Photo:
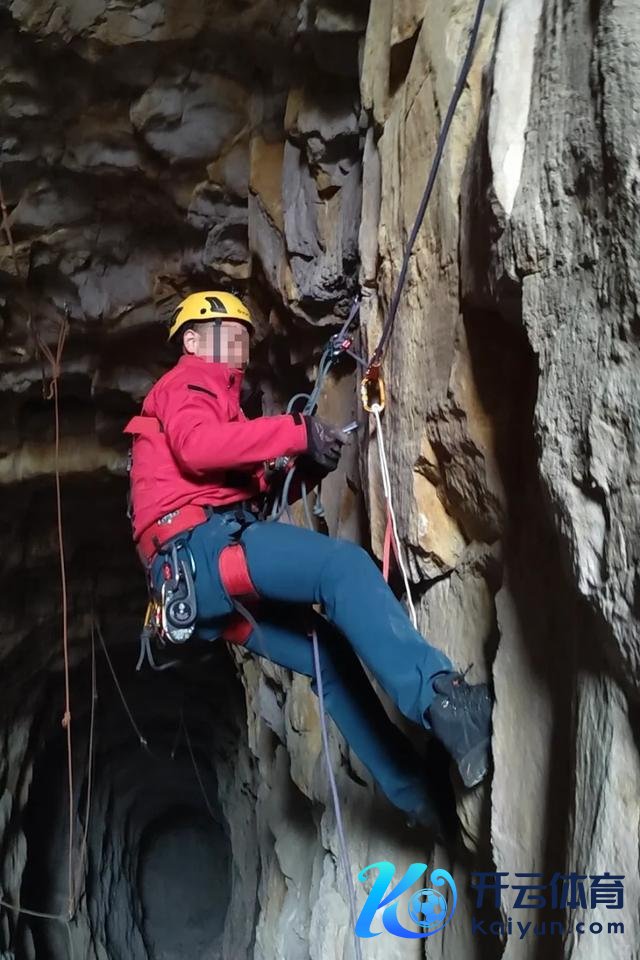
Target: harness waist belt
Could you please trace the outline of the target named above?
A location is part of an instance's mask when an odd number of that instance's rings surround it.
[[[137,544],[137,552],[143,563],[149,563],[164,543],[183,532],[206,521],[209,514],[205,507],[194,505],[186,505],[186,506],[173,511],[153,523],[142,532]]]
[[[212,513],[225,513],[244,508],[256,514],[256,504],[251,500],[238,500],[226,504],[214,506],[210,505],[201,506],[190,504],[172,511],[153,523],[142,532],[136,546],[139,557],[143,563],[149,564],[157,552],[166,542],[184,532],[206,521]]]

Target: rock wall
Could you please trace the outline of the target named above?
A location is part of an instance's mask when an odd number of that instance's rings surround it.
[[[3,574],[16,587],[1,597],[0,898],[59,915],[66,900],[64,747],[58,726],[63,702],[52,420],[33,334],[53,345],[63,310],[71,319],[59,377],[63,489],[76,743],[76,844],[86,819],[92,618],[98,618],[154,757],[138,741],[102,659],[96,717],[103,724],[96,755],[88,866],[72,937],[86,957],[351,957],[349,911],[322,751],[317,706],[307,680],[236,650],[215,651],[210,684],[185,662],[174,678],[132,673],[144,589],[120,509],[125,493],[125,454],[119,429],[169,362],[159,325],[182,294],[201,285],[234,284],[257,314],[260,329],[245,396],[248,414],[280,412],[291,395],[312,383],[323,344],[361,290],[361,353],[369,354],[377,342],[474,15],[473,0],[254,3],[50,4],[16,0],[0,4],[1,181],[14,243],[0,246],[2,400]],[[438,938],[410,941],[384,935],[362,943],[365,957],[636,957],[640,767],[637,747],[638,527],[638,110],[640,24],[633,0],[506,0],[486,3],[475,60],[456,114],[434,194],[416,245],[384,371],[388,397],[384,421],[397,516],[422,632],[476,679],[493,678],[495,696],[492,780],[457,800],[465,844],[454,859],[405,826],[331,722],[330,741],[354,870],[381,858],[402,868],[417,859],[453,870],[461,897],[455,921]],[[472,935],[472,870],[625,875],[625,935],[528,938]],[[328,532],[362,542],[381,557],[385,513],[373,419],[322,491]],[[0,959],[65,956],[65,926],[0,912]],[[320,412],[341,422],[359,416],[358,370],[349,359],[338,367],[321,399]],[[182,941],[159,906],[162,872],[187,920]],[[502,914],[521,921],[560,918],[558,912],[515,910],[512,889],[503,893]],[[218,872],[221,897],[208,914],[196,881]],[[387,710],[414,739],[417,733],[380,691]],[[587,908],[567,913],[570,920],[610,919]],[[194,753],[177,720],[184,705]],[[194,872],[179,864],[185,849]]]
[[[389,418],[403,527],[419,574],[433,579],[422,596],[423,624],[457,660],[491,668],[496,691],[491,811],[471,811],[471,830],[482,839],[489,832],[496,870],[625,874],[629,904],[636,904],[638,835],[635,652],[638,624],[634,603],[638,506],[635,443],[638,425],[637,282],[632,266],[637,256],[637,114],[633,108],[639,33],[630,9],[608,4],[526,4],[504,3],[496,24],[489,5],[476,65],[452,131],[451,147],[411,267],[409,284],[388,368],[397,413]],[[378,142],[381,164],[379,247],[392,277],[377,274],[372,327],[382,312],[375,296],[387,302],[421,186],[411,172],[428,164],[439,122],[455,75],[450,53],[461,33],[457,17],[449,12],[406,21],[404,6],[367,36],[378,63],[380,36],[402,42],[411,35],[413,50],[405,80],[395,91],[364,75],[363,89],[383,130]],[[636,922],[629,906],[625,946],[611,938],[594,943],[571,934],[563,945],[545,943],[544,955],[632,956]],[[542,947],[507,940],[504,955],[535,955]],[[470,3],[459,11],[465,27],[471,16]],[[413,491],[401,480],[414,471]],[[504,895],[506,914],[514,898]]]

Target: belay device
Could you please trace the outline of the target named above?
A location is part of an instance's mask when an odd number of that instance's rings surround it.
[[[160,596],[161,620],[162,634],[172,643],[181,644],[190,639],[195,630],[197,613],[197,607],[194,583],[195,565],[190,551],[183,541],[178,540],[172,542],[166,556],[171,558],[163,560],[162,573],[163,578]]]
[[[180,661],[175,660],[159,665],[154,662],[151,643],[155,641],[160,647],[164,647],[168,641],[174,644],[183,644],[191,638],[195,630],[197,615],[197,605],[194,581],[195,565],[190,549],[183,540],[177,539],[162,548],[162,581],[159,594],[149,581],[149,601],[140,638],[140,655],[135,670],[140,670],[145,657],[154,670],[162,670],[173,666]]]

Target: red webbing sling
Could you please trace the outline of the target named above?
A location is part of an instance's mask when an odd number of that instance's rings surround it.
[[[256,601],[259,597],[258,592],[250,577],[243,545],[239,543],[226,545],[220,553],[219,558],[219,571],[222,583],[230,597],[241,597],[248,601]],[[248,620],[237,611],[230,614],[226,625],[222,633],[222,638],[232,643],[244,644],[252,631],[253,627]]]

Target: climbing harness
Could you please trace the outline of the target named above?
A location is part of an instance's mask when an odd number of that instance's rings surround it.
[[[220,535],[225,540],[218,555],[218,570],[222,586],[232,601],[238,596],[252,604],[259,596],[249,574],[244,548],[239,540],[243,531],[253,518],[248,520],[242,508],[251,501],[242,501],[224,506],[201,506],[188,505],[162,517],[143,532],[138,541],[137,550],[146,572],[149,599],[140,637],[140,654],[135,670],[140,670],[146,660],[154,670],[166,670],[181,663],[180,658],[156,664],[153,650],[164,652],[172,646],[182,645],[192,638],[196,630],[198,615],[195,585],[196,565],[188,539],[189,533],[216,513],[233,514],[235,529]],[[251,631],[250,625],[237,610],[225,616],[219,632],[220,637],[233,643],[243,644]],[[159,590],[155,587],[151,570],[152,562],[157,557],[161,558],[161,582]]]

